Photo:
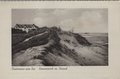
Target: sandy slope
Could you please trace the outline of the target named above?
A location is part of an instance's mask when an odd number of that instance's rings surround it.
[[[19,46],[16,46],[13,52],[16,50],[20,50],[13,54],[12,61],[12,65],[17,66],[44,66],[42,65],[49,66],[79,66],[77,65],[86,66],[90,66],[103,65],[107,65],[108,58],[107,49],[108,51],[107,47],[100,45],[99,46],[95,45],[89,45],[89,42],[86,41],[84,37],[80,37],[79,42],[73,33],[62,31],[56,28],[49,28],[51,29],[43,32],[44,33],[39,33],[30,37],[26,39],[22,42],[21,46],[25,47],[21,49]],[[39,42],[44,42],[46,38],[47,40],[48,38],[48,42],[40,44]],[[48,35],[44,39],[40,39],[47,33]],[[29,42],[32,40],[34,40],[33,43]],[[28,45],[27,48],[25,46],[26,43]],[[29,45],[27,43],[33,44],[34,45]],[[40,41],[35,41],[38,40]],[[84,42],[86,43],[83,43]]]

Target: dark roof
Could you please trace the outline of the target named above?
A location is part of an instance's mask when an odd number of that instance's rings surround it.
[[[34,24],[16,24],[15,27],[18,28],[37,28],[35,29],[40,28],[38,27]]]

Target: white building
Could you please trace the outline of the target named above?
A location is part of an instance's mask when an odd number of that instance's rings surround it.
[[[24,31],[28,32],[27,33],[31,30],[34,30],[40,28],[38,27],[34,24],[16,24],[14,28],[17,29]]]

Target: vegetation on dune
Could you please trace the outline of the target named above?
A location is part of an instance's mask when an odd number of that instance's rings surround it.
[[[18,44],[26,39],[38,34],[43,33],[46,31],[47,31],[47,27],[42,27],[44,28],[39,28],[35,30],[31,30],[31,31],[27,33],[24,31],[12,28],[12,46],[14,46]]]
[[[12,34],[12,46],[18,45],[20,43],[26,39],[24,34]]]
[[[26,41],[23,41],[16,45],[12,47],[12,52],[13,54],[19,52],[20,50],[24,50],[28,48],[36,46],[43,45],[49,42],[48,41],[49,34],[47,33],[36,37],[31,38]]]
[[[86,38],[81,36],[80,34],[74,33],[74,36],[79,43],[79,44],[88,46],[92,44],[86,40]]]
[[[104,53],[109,51],[103,51],[108,49],[107,48],[101,47],[93,47],[92,43],[91,43],[84,37],[77,33],[68,32],[66,31],[62,31],[61,28],[55,27],[47,28],[49,27],[42,27],[44,28],[39,28],[35,30],[33,30],[25,34],[13,34],[12,37],[12,52],[13,56],[14,56],[24,50],[20,56],[16,56],[16,58],[14,57],[13,60],[15,60],[16,62],[25,63],[23,64],[22,65],[33,65],[42,66],[40,65],[49,66],[70,66],[87,65],[101,65],[106,64],[107,62],[107,54]],[[18,60],[24,57],[27,57],[28,54],[32,55],[32,51],[33,52],[33,56],[26,61],[23,60],[19,61]],[[13,62],[15,66],[16,65],[20,65],[22,64],[20,64]],[[105,54],[106,56],[106,58],[102,59],[100,59],[104,57],[103,55]],[[98,60],[97,57],[93,57],[96,56],[98,56]],[[100,63],[98,62],[99,60],[100,62]],[[91,55],[95,55],[93,56]],[[105,60],[105,63],[104,62]]]
[[[12,52],[15,53],[21,51],[19,50],[24,50],[30,47],[32,47],[45,44],[48,43],[49,38],[50,39],[54,40],[55,43],[57,43],[61,40],[60,39],[57,34],[55,29],[54,28],[50,29],[46,28],[48,27],[42,27],[44,28],[40,28],[36,30],[32,31],[27,34],[23,35],[21,33],[21,38],[20,35],[16,34],[18,35],[13,34],[15,35],[12,37],[12,42],[13,40],[12,45],[13,45],[12,48]],[[15,41],[16,39],[16,43]],[[42,35],[39,35],[40,34]]]

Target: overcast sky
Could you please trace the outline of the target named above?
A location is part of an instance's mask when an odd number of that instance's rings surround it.
[[[108,10],[106,9],[13,9],[12,12],[12,26],[15,26],[15,24],[35,24],[40,27],[46,26],[50,27],[55,26],[59,26],[64,30],[72,30],[73,28],[74,32],[103,32],[103,33],[108,31]]]

